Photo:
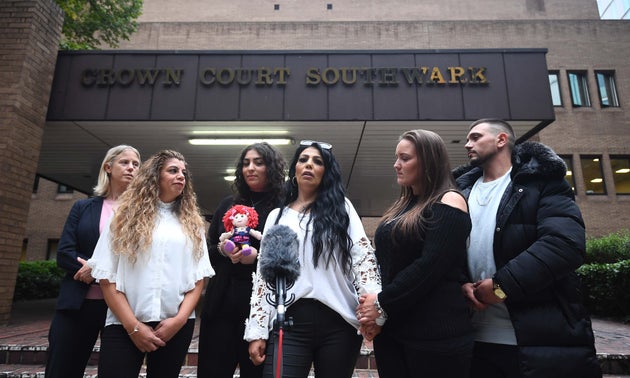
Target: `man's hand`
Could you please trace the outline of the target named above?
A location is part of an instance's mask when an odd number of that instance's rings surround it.
[[[481,311],[486,309],[487,305],[481,302],[476,298],[475,293],[475,287],[473,283],[466,283],[462,285],[462,292],[465,298],[468,300],[469,304],[473,309]]]

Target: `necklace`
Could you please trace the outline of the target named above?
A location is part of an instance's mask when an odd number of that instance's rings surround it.
[[[482,201],[481,196],[481,191],[479,190],[478,189],[477,194],[475,197],[477,204],[481,206],[485,206],[489,204],[492,199],[494,195],[494,194],[491,190],[489,193]]]
[[[259,205],[264,199],[264,198],[257,201],[254,201],[253,198],[250,197],[251,207],[255,209],[257,205]]]
[[[500,180],[495,180],[488,183],[478,183],[478,185],[475,185],[475,200],[479,206],[487,206],[492,200],[496,192],[495,188],[496,189]]]
[[[307,208],[313,203],[311,202],[306,203],[302,204],[299,204],[295,202],[294,201],[293,205],[298,208],[300,209],[299,212],[300,213],[306,213]]]

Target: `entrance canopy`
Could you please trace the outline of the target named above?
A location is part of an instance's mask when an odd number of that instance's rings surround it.
[[[129,144],[139,149],[144,159],[160,149],[174,149],[183,153],[189,163],[194,185],[204,212],[211,214],[221,198],[230,193],[228,177],[243,145],[199,145],[197,139],[249,138],[286,139],[289,144],[277,146],[289,161],[301,139],[321,140],[333,144],[333,151],[340,163],[349,196],[361,216],[379,216],[399,193],[393,168],[395,146],[401,132],[415,128],[430,129],[441,135],[448,147],[453,167],[467,162],[464,146],[469,123],[479,118],[494,117],[510,120],[520,141],[527,139],[554,120],[544,49],[408,51],[314,51],[268,52],[142,51],[59,52],[38,170],[40,175],[88,193],[95,184],[99,165],[107,149],[117,144]]]

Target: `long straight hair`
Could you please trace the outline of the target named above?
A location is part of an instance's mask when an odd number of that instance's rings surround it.
[[[400,136],[399,141],[406,140],[412,143],[415,147],[419,171],[418,177],[420,182],[416,183],[421,192],[415,195],[411,186],[402,186],[400,196],[388,210],[383,215],[381,222],[397,221],[392,230],[392,235],[423,235],[427,222],[425,210],[440,200],[444,193],[457,189],[451,170],[449,159],[445,143],[439,135],[431,131],[421,129],[406,131]],[[409,211],[405,211],[416,198],[416,203]]]

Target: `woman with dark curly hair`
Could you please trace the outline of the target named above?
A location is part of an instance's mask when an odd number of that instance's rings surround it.
[[[109,225],[105,227],[97,244],[92,258],[88,261],[93,277],[99,280],[108,309],[105,329],[102,333],[98,372],[100,378],[137,378],[145,358],[148,377],[178,377],[192,338],[195,318],[194,309],[201,295],[205,278],[215,275],[208,257],[204,233],[204,222],[199,212],[189,172],[184,157],[176,151],[164,150],[154,155],[141,166],[137,176],[120,199],[120,204]]]
[[[234,194],[223,199],[214,213],[207,237],[210,260],[217,273],[209,283],[205,295],[200,326],[197,376],[201,378],[232,378],[238,364],[241,378],[259,378],[262,374],[262,367],[253,365],[249,359],[248,343],[243,340],[244,324],[249,312],[249,302],[252,286],[252,275],[256,268],[256,257],[260,242],[251,237],[251,253],[243,254],[240,247],[230,252],[225,251],[225,242],[220,242],[220,235],[226,231],[221,220],[227,210],[234,205],[243,205],[254,208],[258,214],[259,223],[256,230],[263,230],[268,213],[280,205],[283,199],[286,163],[279,151],[267,143],[263,142],[250,145],[243,149],[236,163],[235,178],[232,186]]]
[[[276,223],[289,227],[298,235],[301,272],[294,284],[287,291],[287,298],[295,298],[295,302],[287,306],[286,319],[292,318],[293,324],[283,335],[283,377],[307,377],[312,365],[318,378],[341,377],[352,377],[362,340],[358,334],[359,322],[354,315],[359,293],[380,292],[380,282],[374,253],[359,217],[350,201],[346,198],[339,166],[332,152],[332,145],[323,142],[301,141],[289,167],[288,195],[282,208],[275,209],[270,213],[265,228],[265,232]],[[250,342],[249,351],[253,364],[260,365],[265,361],[263,377],[273,377],[274,346],[275,340],[269,337],[272,324],[277,314],[276,309],[265,300],[270,291],[259,270],[255,278],[251,301],[250,313],[245,332],[245,340]],[[263,248],[259,253],[263,257],[266,252]]]

